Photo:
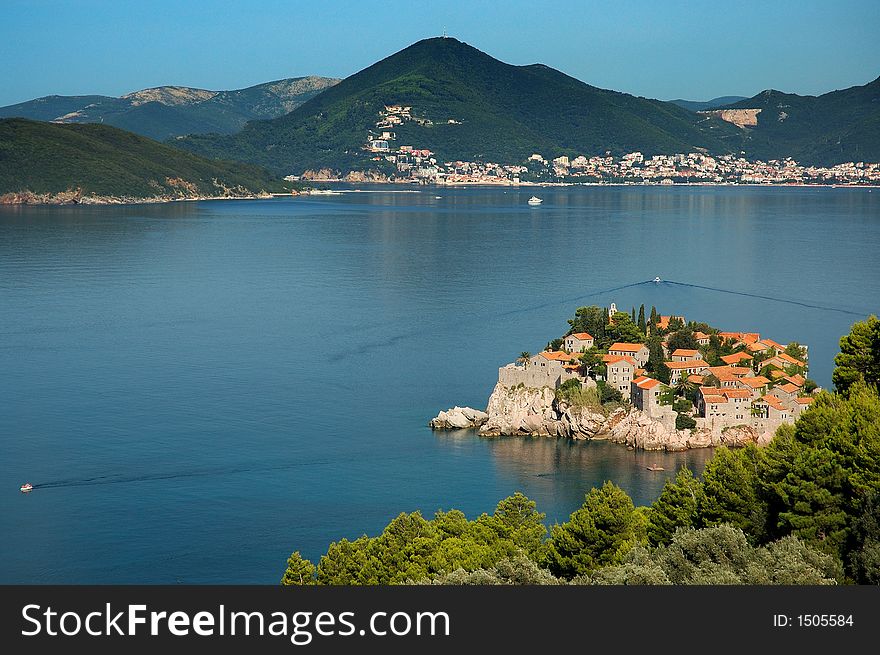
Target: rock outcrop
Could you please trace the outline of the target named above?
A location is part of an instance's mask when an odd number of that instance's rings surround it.
[[[429,422],[429,426],[433,429],[459,429],[476,428],[482,426],[488,418],[488,414],[479,410],[474,409],[467,407],[460,407],[456,406],[448,410],[442,411],[433,419]]]
[[[751,443],[764,446],[773,438],[772,432],[760,433],[754,428],[744,425],[722,428],[700,425],[705,419],[699,419],[696,429],[675,430],[675,413],[670,410],[661,416],[650,416],[642,411],[620,407],[608,413],[598,408],[576,405],[557,399],[554,389],[546,387],[507,386],[498,382],[491,395],[485,413],[469,408],[455,407],[439,414],[429,425],[435,429],[479,428],[480,436],[551,436],[578,439],[606,439],[635,449],[676,451],[719,446],[741,447]]]
[[[632,410],[616,425],[611,428],[609,440],[638,449],[676,451],[725,445],[732,447],[742,447],[750,443],[764,446],[772,438],[772,434],[760,434],[754,428],[743,425],[720,430],[703,427],[691,429],[676,430],[668,421],[659,421],[638,410]]]
[[[479,432],[484,436],[518,435],[523,436],[559,436],[577,439],[591,439],[607,430],[611,417],[596,409],[580,406],[574,406],[556,399],[554,390],[548,387],[534,388],[522,386],[508,387],[499,383],[492,392],[487,408],[488,419]]]

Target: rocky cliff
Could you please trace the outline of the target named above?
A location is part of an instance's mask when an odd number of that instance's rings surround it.
[[[559,436],[577,439],[589,439],[607,432],[610,427],[625,416],[625,410],[618,410],[609,416],[593,408],[572,405],[556,399],[554,391],[548,387],[534,388],[521,386],[509,387],[498,383],[490,396],[487,408],[488,419],[480,429],[480,434],[484,436],[516,435],[525,436]]]
[[[699,426],[695,429],[675,430],[673,413],[661,420],[634,409],[619,408],[609,413],[591,407],[575,406],[557,399],[554,390],[548,387],[536,388],[521,386],[510,387],[498,382],[491,394],[485,414],[468,408],[454,408],[442,413],[430,423],[434,429],[469,427],[479,427],[480,436],[553,436],[577,439],[606,439],[635,449],[676,451],[724,445],[738,447],[753,443],[763,447],[773,438],[771,433],[761,434],[753,428],[745,425],[720,429]]]

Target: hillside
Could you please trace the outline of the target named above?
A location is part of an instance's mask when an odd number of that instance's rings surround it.
[[[681,99],[677,99],[668,101],[690,111],[699,111],[712,109],[728,105],[747,99],[742,96],[722,96],[706,101],[693,101]]]
[[[198,135],[177,139],[174,144],[201,154],[257,163],[280,173],[301,172],[305,169],[327,166],[340,169],[368,168],[372,165],[363,149],[370,131],[376,134],[379,112],[388,104],[410,105],[414,120],[395,126],[396,143],[433,150],[441,160],[488,160],[506,163],[520,162],[535,152],[548,156],[604,153],[607,149],[616,154],[638,150],[646,154],[693,151],[698,148],[728,152],[727,137],[739,138],[738,129],[718,120],[703,117],[668,103],[595,88],[544,65],[512,66],[452,38],[432,38],[417,43],[341,81],[280,119],[250,122],[240,133],[230,136]]]
[[[750,158],[766,159],[791,157],[802,162],[828,165],[848,161],[880,161],[880,77],[868,84],[831,92],[818,96],[803,96],[772,90],[765,91],[751,98],[728,105],[724,109],[761,109],[757,116],[757,125],[743,129],[743,149]]]
[[[118,98],[98,95],[76,96],[49,96],[0,108],[0,117],[19,117],[65,123],[101,123],[111,125],[159,140],[190,133],[235,133],[251,120],[272,118],[286,114],[339,80],[311,76],[274,81],[243,89],[227,91],[214,91],[175,86],[158,87],[134,92]]]
[[[83,196],[95,195],[133,198],[214,196],[219,195],[247,195],[275,188],[278,184],[266,171],[253,166],[208,160],[137,135],[104,125],[64,125],[20,119],[0,119],[0,195],[30,192],[34,194],[56,194],[79,189]]]

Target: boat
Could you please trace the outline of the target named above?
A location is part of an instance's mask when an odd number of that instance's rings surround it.
[[[20,486],[20,491],[24,493],[30,492],[33,488],[32,484],[28,482],[25,483]]]
[[[661,278],[658,276],[656,276],[653,280],[654,283],[659,283],[661,282]]]
[[[657,466],[653,465],[650,465],[652,466],[647,466],[646,469],[650,471],[664,471],[665,469],[666,468]]]
[[[542,203],[543,201],[542,199],[535,196],[533,196],[527,201],[529,205],[538,205]]]

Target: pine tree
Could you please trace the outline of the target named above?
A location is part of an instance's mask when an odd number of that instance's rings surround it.
[[[679,528],[688,528],[695,527],[698,518],[697,511],[699,499],[702,494],[702,484],[700,480],[694,477],[689,469],[683,468],[678,473],[674,479],[667,480],[660,495],[651,507],[648,516],[647,536],[652,545],[662,545],[670,543],[675,532]]]
[[[646,541],[645,530],[646,526],[643,514],[636,511],[632,501],[627,493],[609,481],[599,489],[592,489],[586,496],[582,507],[573,513],[568,522],[553,526],[549,544],[548,561],[551,572],[568,577],[588,573],[604,565],[620,563],[628,551]]]
[[[634,305],[631,310],[631,319],[634,324],[635,324],[637,320],[636,317],[636,313]]]
[[[295,585],[298,586],[316,584],[315,576],[316,568],[312,562],[302,557],[299,551],[295,551],[289,558],[287,562],[287,568],[282,578],[281,584],[287,586]]]
[[[639,310],[637,324],[639,328],[642,332],[647,334],[647,329],[645,317],[645,308],[643,303]]]

